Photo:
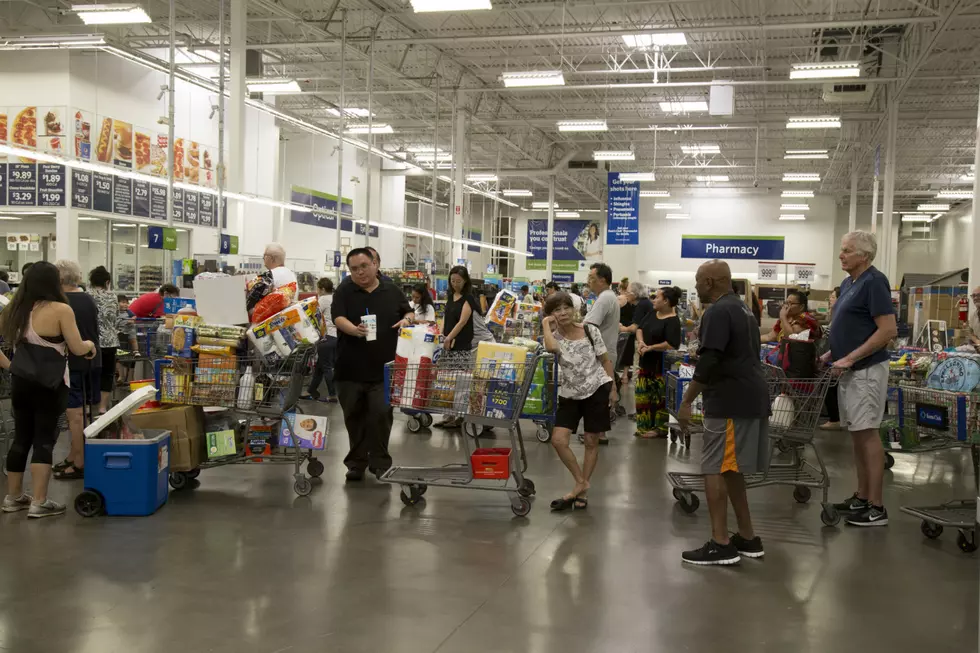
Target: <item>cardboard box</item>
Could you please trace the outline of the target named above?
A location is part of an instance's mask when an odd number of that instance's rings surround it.
[[[204,418],[202,408],[193,406],[176,406],[167,408],[138,411],[130,416],[131,424],[142,429],[164,429],[171,431],[170,446],[170,468],[171,472],[196,470],[204,460]]]
[[[291,411],[286,413],[280,425],[279,446],[284,447],[292,447],[297,446],[301,449],[318,450],[325,449],[328,427],[328,418],[324,416],[300,414]]]

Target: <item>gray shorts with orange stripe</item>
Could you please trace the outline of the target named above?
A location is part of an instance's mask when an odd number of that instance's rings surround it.
[[[716,474],[728,472],[747,474],[765,471],[768,467],[770,448],[768,436],[768,418],[715,418],[705,417],[703,421],[702,474]]]

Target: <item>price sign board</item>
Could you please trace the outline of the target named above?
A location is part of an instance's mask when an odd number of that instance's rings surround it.
[[[184,196],[184,222],[188,224],[195,225],[199,224],[199,193],[195,191],[185,191]]]
[[[133,214],[133,180],[129,178],[115,176],[113,179],[113,212],[118,215],[123,215],[128,216]]]
[[[36,206],[37,192],[37,164],[10,163],[8,173],[9,178],[7,184],[8,188],[7,203],[11,206]]]
[[[200,193],[199,202],[199,225],[204,226],[211,227],[215,226],[215,203],[216,197],[207,193]]]
[[[151,219],[165,221],[167,218],[167,187],[162,185],[152,184],[150,188],[149,210]]]
[[[778,278],[778,265],[774,263],[760,262],[758,265],[758,279],[760,283],[769,282],[776,282]]]
[[[136,217],[150,218],[150,183],[140,180],[134,180],[132,186],[132,214]]]
[[[66,181],[66,169],[64,165],[43,163],[38,165],[38,206],[51,207],[65,207]]]
[[[113,199],[113,180],[114,176],[102,173],[93,173],[92,209],[98,211],[108,213],[112,213]]]
[[[808,285],[812,284],[814,279],[815,267],[811,265],[797,265],[795,268],[795,278],[797,283],[800,284]]]
[[[77,169],[72,169],[72,194],[71,207],[78,209],[86,209],[91,210],[93,207],[93,176],[91,172]]]
[[[184,191],[176,187],[173,191],[173,200],[172,204],[173,216],[173,221],[177,223],[184,223]]]
[[[7,205],[7,186],[8,168],[8,164],[4,163],[0,163],[0,206]]]

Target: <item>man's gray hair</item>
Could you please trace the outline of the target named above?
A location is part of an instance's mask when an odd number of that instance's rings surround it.
[[[82,281],[82,272],[78,263],[74,261],[65,259],[61,259],[56,261],[55,265],[59,272],[60,277],[60,281],[63,286],[76,287],[80,285]]]
[[[638,298],[646,297],[648,293],[645,285],[637,281],[632,281],[628,286],[627,292],[633,295]]]
[[[869,232],[860,230],[856,230],[848,233],[842,238],[842,241],[851,241],[856,251],[863,253],[867,256],[869,263],[874,261],[877,253],[877,241],[875,235]]]
[[[284,248],[281,244],[273,242],[269,244],[265,247],[264,254],[268,255],[281,264],[285,264],[286,253]]]

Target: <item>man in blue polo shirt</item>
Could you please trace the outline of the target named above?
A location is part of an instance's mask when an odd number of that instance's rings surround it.
[[[830,352],[823,357],[826,362],[832,359],[834,368],[840,372],[838,388],[841,422],[852,434],[858,480],[858,489],[851,497],[835,506],[849,524],[856,526],[884,526],[889,522],[882,498],[884,461],[885,457],[879,431],[887,400],[888,372],[888,342],[897,335],[896,319],[888,279],[872,265],[877,251],[875,235],[862,231],[853,231],[842,237],[839,259],[842,268],[849,276],[841,283],[839,297],[835,305],[830,340]]]

